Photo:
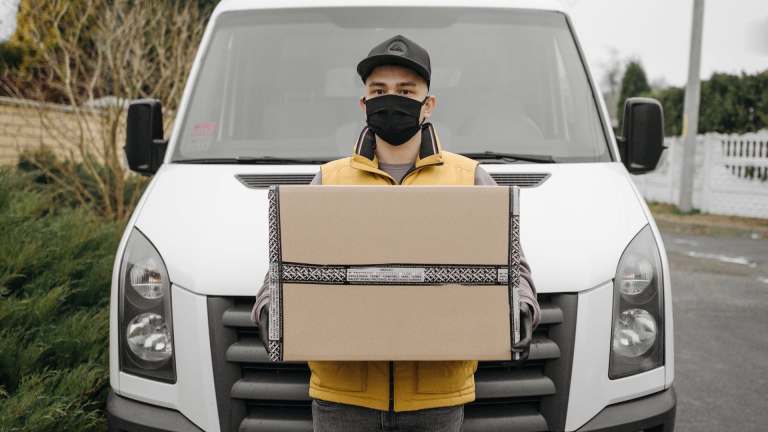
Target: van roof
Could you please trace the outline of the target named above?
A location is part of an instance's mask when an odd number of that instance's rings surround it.
[[[431,7],[462,7],[485,8],[516,8],[555,11],[564,11],[561,2],[554,0],[263,0],[256,2],[252,0],[223,0],[217,5],[214,15],[224,12],[231,11],[273,9],[300,8],[310,7],[381,6],[416,7],[422,6]]]

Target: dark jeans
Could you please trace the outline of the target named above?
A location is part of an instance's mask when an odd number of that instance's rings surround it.
[[[382,411],[368,408],[313,399],[312,404],[313,426],[314,432],[343,432],[352,431],[359,432],[388,432],[392,431],[425,432],[461,432],[464,415],[464,405],[402,412]]]

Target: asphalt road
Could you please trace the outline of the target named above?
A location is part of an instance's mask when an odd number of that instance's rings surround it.
[[[664,240],[672,270],[676,366],[675,385],[678,397],[676,431],[768,431],[768,240],[722,237],[711,237],[665,233]]]

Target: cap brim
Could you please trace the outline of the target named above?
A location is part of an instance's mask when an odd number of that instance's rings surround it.
[[[357,71],[363,81],[365,81],[372,70],[376,67],[384,65],[396,65],[406,67],[414,71],[426,81],[428,86],[430,83],[429,72],[424,66],[408,58],[397,55],[389,54],[380,54],[363,59],[357,66]]]

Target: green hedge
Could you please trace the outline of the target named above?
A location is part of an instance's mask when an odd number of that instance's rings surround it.
[[[89,431],[106,429],[104,411],[108,380],[108,308],[112,265],[121,230],[118,223],[99,219],[92,210],[66,207],[50,193],[39,187],[32,175],[12,168],[0,168],[0,296],[0,431]]]
[[[720,73],[713,74],[710,79],[701,81],[700,107],[698,133],[735,133],[740,134],[759,131],[768,128],[768,70],[760,73],[735,75]],[[656,98],[663,104],[665,117],[665,132],[668,137],[682,134],[685,88],[670,87],[644,93],[643,95]]]

